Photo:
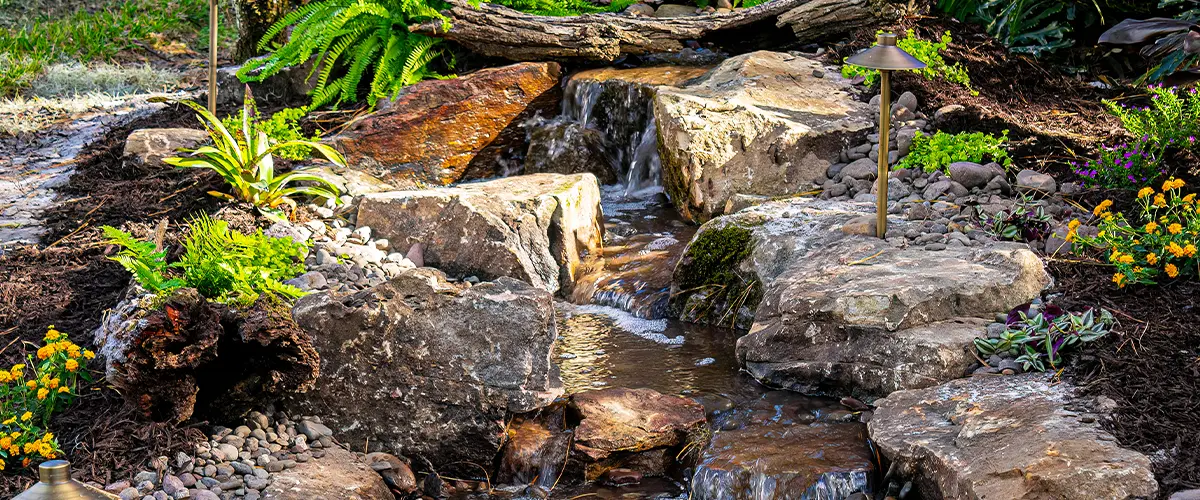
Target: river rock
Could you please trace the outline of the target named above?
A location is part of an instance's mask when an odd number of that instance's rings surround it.
[[[525,132],[519,125],[540,111],[547,116],[557,110],[561,94],[559,90],[560,67],[555,63],[538,63],[526,62],[503,67],[482,69],[453,79],[424,81],[408,87],[394,100],[382,102],[375,112],[351,121],[343,132],[326,140],[344,154],[350,164],[388,182],[401,185],[414,180],[428,184],[449,184],[461,180],[494,176],[500,173],[497,169],[511,151],[525,152]]]
[[[262,491],[262,499],[281,500],[391,500],[395,498],[381,477],[367,464],[357,458],[354,454],[339,447],[333,447],[326,450],[325,456],[320,459],[297,464],[295,467],[271,474],[271,484]]]
[[[605,150],[603,134],[598,130],[586,128],[580,123],[557,120],[537,128],[530,133],[530,144],[525,158],[523,174],[552,173],[564,174],[593,173],[601,184],[611,184],[617,182],[617,175]]]
[[[448,283],[441,271],[421,267],[407,271],[385,283],[351,295],[317,293],[299,299],[294,309],[295,320],[309,333],[320,356],[322,376],[313,390],[286,401],[304,414],[316,414],[346,442],[370,442],[372,449],[429,457],[463,469],[466,463],[489,463],[500,447],[507,413],[531,411],[545,405],[562,393],[561,382],[549,355],[557,334],[552,296],[545,291],[507,277],[472,286]]]
[[[125,163],[142,169],[161,167],[166,167],[161,159],[183,155],[180,149],[193,149],[209,141],[209,134],[204,130],[184,128],[135,129],[127,138],[124,147],[122,157]]]
[[[878,175],[878,166],[877,162],[868,158],[862,158],[852,162],[844,167],[840,172],[841,176],[845,178],[864,180],[874,180]]]
[[[622,467],[632,469],[645,475],[664,475],[663,469],[670,461],[645,459],[656,454],[661,456],[669,449],[674,449],[696,438],[706,422],[703,406],[690,399],[661,394],[651,389],[611,388],[572,395],[569,405],[571,411],[581,419],[575,430],[574,455],[586,464],[586,480],[593,481],[609,469]]]
[[[356,223],[373,228],[375,236],[385,238],[395,247],[405,248],[415,244],[422,244],[424,265],[438,268],[456,277],[476,276],[484,281],[504,276],[520,279],[553,293],[561,288],[569,294],[583,257],[602,248],[603,227],[599,189],[596,179],[592,174],[532,174],[444,188],[371,194],[361,199]]]
[[[132,286],[122,301],[106,314],[101,326],[93,333],[99,354],[105,361],[106,379],[146,417],[158,421],[182,422],[194,415],[237,415],[285,393],[302,392],[311,387],[318,375],[319,361],[311,340],[293,321],[287,309],[264,298],[245,310],[235,310],[205,299],[193,288],[179,289],[163,300]]]
[[[1158,490],[1148,457],[1123,448],[1092,419],[1064,408],[1075,399],[1073,387],[1068,383],[1050,380],[1046,373],[1011,376],[981,376],[952,381],[941,386],[897,392],[877,401],[874,416],[868,424],[871,438],[885,458],[894,463],[899,477],[911,478],[922,498],[1051,498],[1073,500],[1155,498]]]
[[[374,193],[394,191],[397,187],[360,170],[333,166],[328,163],[322,163],[317,165],[303,166],[295,169],[321,176],[329,180],[338,188],[339,192],[354,197]]]
[[[1017,174],[1017,186],[1020,191],[1033,191],[1045,195],[1053,194],[1056,190],[1056,183],[1053,177],[1033,170],[1026,169],[1021,171]]]
[[[955,162],[950,164],[948,168],[951,180],[959,183],[967,188],[984,187],[994,177],[1003,172],[997,172],[986,166],[972,162]]]
[[[868,491],[870,480],[874,473],[873,456],[866,444],[866,427],[858,423],[813,423],[823,411],[810,409],[811,400],[803,395],[774,390],[746,407],[733,410],[718,417],[713,436],[701,453],[692,479],[691,498],[699,500],[745,498],[763,499],[850,498],[853,493]]]
[[[965,375],[973,359],[964,349],[974,336],[984,334],[988,320],[1034,298],[1049,284],[1051,279],[1029,247],[1013,243],[993,243],[980,247],[952,247],[934,254],[918,248],[899,248],[881,239],[842,231],[844,225],[874,213],[873,205],[802,198],[767,203],[714,219],[701,227],[676,266],[671,307],[685,319],[705,321],[743,315],[753,318],[748,333],[737,342],[737,358],[751,375],[771,385],[805,391],[848,391],[868,398],[904,388],[924,387]],[[902,234],[920,224],[891,218],[889,234]]]
[[[805,190],[814,180],[823,176],[853,136],[875,127],[868,104],[855,100],[849,81],[838,76],[838,72],[809,59],[776,52],[758,51],[727,59],[709,73],[681,88],[662,88],[657,93],[654,104],[665,188],[683,217],[700,222],[722,213],[728,199],[735,194],[782,195]],[[814,70],[824,72],[823,78],[813,76]]]

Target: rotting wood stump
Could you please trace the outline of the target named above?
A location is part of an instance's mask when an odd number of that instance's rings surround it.
[[[156,421],[182,422],[195,415],[239,415],[286,392],[302,392],[312,387],[319,373],[319,358],[308,335],[297,327],[286,306],[262,299],[244,311],[206,301],[195,289],[181,289],[172,294],[160,308],[148,309],[153,296],[134,297],[119,304],[96,332],[96,342],[106,361],[106,378],[147,417]]]
[[[473,8],[468,0],[446,0],[453,7],[442,12],[450,19],[449,28],[439,19],[409,27],[412,32],[453,40],[480,54],[520,61],[563,60],[577,59],[611,61],[624,54],[639,54],[680,51],[688,40],[698,40],[717,32],[769,23],[778,28],[790,28],[801,44],[841,35],[859,27],[895,18],[898,11],[885,0],[774,0],[751,8],[693,16],[668,18],[640,17],[611,13],[555,17],[528,14],[490,3]]]

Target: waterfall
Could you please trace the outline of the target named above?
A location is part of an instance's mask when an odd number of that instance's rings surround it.
[[[573,122],[602,133],[605,141],[605,149],[613,161],[619,181],[623,187],[621,194],[626,198],[652,195],[661,191],[661,163],[659,159],[656,124],[653,112],[653,87],[632,81],[616,80],[573,79],[568,82],[564,93],[563,108],[560,119]]]

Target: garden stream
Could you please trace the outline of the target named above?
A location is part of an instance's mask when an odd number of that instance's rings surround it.
[[[867,443],[865,424],[836,400],[765,388],[739,369],[734,353],[739,331],[667,319],[672,270],[697,228],[682,221],[663,194],[649,87],[624,80],[588,80],[575,77],[567,84],[562,115],[544,123],[561,125],[567,120],[602,132],[620,182],[603,188],[606,237],[603,258],[578,280],[572,302],[559,302],[559,338],[554,352],[567,394],[609,387],[646,388],[694,399],[705,407],[714,438],[706,448],[689,450],[695,466],[674,472],[674,477],[646,478],[637,486],[609,487],[597,484],[552,492],[553,498],[661,498],[687,496],[690,488],[692,498],[752,498],[843,499],[855,492],[870,492],[876,469]],[[531,464],[511,464],[515,469],[538,472],[525,479],[551,490],[563,466],[563,454],[538,454]],[[569,431],[527,421],[512,427],[518,432],[558,432],[566,449]],[[662,78],[651,71],[640,77]]]

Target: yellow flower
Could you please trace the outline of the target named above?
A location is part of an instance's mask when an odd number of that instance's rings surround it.
[[[1193,244],[1189,243],[1183,248],[1183,254],[1189,257],[1194,257],[1197,252],[1197,248]]]
[[[14,440],[19,438],[22,434],[22,433],[18,431],[15,431],[10,434],[10,435]]]
[[[69,388],[65,386],[61,386],[63,387],[59,387],[57,391],[59,393],[67,393],[69,392]]]
[[[1183,197],[1183,201],[1188,203],[1192,203],[1195,199],[1196,198],[1196,194],[1194,192]]]
[[[78,369],[79,365],[77,361],[73,359],[68,359],[66,362],[65,367],[67,370],[72,372]]]
[[[1139,190],[1137,196],[1139,199],[1147,197],[1155,193],[1152,187],[1146,187]]]
[[[51,432],[46,432],[46,434],[42,437],[41,441],[48,442],[52,440],[54,436]]]
[[[1160,193],[1155,195],[1153,202],[1153,206],[1166,206],[1166,200],[1163,194]]]
[[[1158,224],[1152,221],[1147,223],[1144,227],[1145,231],[1149,234],[1154,234],[1158,228]]]
[[[1146,255],[1146,262],[1151,265],[1157,264],[1158,260],[1158,256],[1154,253],[1152,252]]]
[[[1110,200],[1106,199],[1096,206],[1093,212],[1094,216],[1098,216],[1108,210],[1114,203]]]
[[[37,350],[37,357],[42,360],[45,360],[53,354],[53,348],[50,344],[46,346],[42,347]]]
[[[60,332],[56,331],[57,330],[49,329],[44,339],[49,342],[57,340],[60,336]]]
[[[89,360],[93,359],[95,357],[95,353],[91,350],[83,349],[83,357]]]
[[[1182,231],[1182,226],[1178,223],[1173,223],[1168,226],[1168,231],[1172,234],[1180,234]]]
[[[33,380],[31,380],[26,382],[26,386],[30,389],[33,389],[37,387],[37,382]]]
[[[4,421],[3,421],[2,425],[9,425],[13,424],[17,421],[16,417],[12,417],[8,419]]]
[[[53,446],[48,443],[42,443],[39,447],[39,453],[45,458],[53,458],[55,453]]]
[[[15,364],[11,369],[11,376],[15,379],[19,378],[23,375],[23,371],[26,365],[23,364]]]
[[[50,389],[54,389],[58,387],[60,383],[60,379],[56,377],[54,378],[49,380],[49,382],[45,385]]]
[[[40,445],[36,442],[28,442],[23,445],[23,451],[25,454],[29,454],[35,451]]]
[[[1166,249],[1166,250],[1176,257],[1182,257],[1184,253],[1184,249],[1175,242],[1170,242]]]
[[[1072,219],[1068,224],[1068,229],[1072,231],[1077,230],[1081,225],[1080,221],[1076,219]]]
[[[44,400],[48,395],[49,394],[49,390],[45,388],[42,388],[38,390],[37,395],[37,399],[42,400]]]
[[[1126,276],[1122,273],[1115,273],[1113,276],[1112,281],[1117,284],[1119,288],[1123,288],[1125,285]]]
[[[1168,263],[1165,267],[1165,271],[1170,278],[1175,278],[1179,274],[1178,269],[1174,264]]]
[[[32,418],[33,414],[31,412],[27,411],[21,416],[21,421],[28,421]]]
[[[6,383],[10,381],[11,381],[11,376],[8,372],[4,370],[0,370],[0,383]]]
[[[8,449],[11,445],[12,444],[12,440],[10,437],[6,436],[2,438],[0,438],[0,448],[4,449]]]
[[[2,471],[5,469],[6,465],[4,460],[2,459],[0,459],[0,471]]]
[[[1118,260],[1119,263],[1129,265],[1127,264],[1132,264],[1135,260],[1133,256],[1129,254],[1122,254]]]

